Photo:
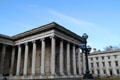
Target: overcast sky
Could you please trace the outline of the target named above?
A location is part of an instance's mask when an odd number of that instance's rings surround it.
[[[53,22],[53,21],[61,25],[77,34],[81,36],[83,33],[87,33],[89,36],[88,42],[91,47],[103,50],[104,47],[109,45],[118,46],[120,45],[120,0],[0,0],[0,33],[3,34],[10,36],[32,29],[40,26],[46,24]]]

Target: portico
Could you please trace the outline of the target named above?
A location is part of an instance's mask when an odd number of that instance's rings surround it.
[[[1,65],[0,70],[1,68],[0,74],[2,75],[4,74],[3,67],[3,66],[5,62],[4,60],[6,55],[8,54],[5,47],[10,46],[11,53],[10,54],[10,69],[8,69],[7,74],[10,76],[6,76],[10,79],[40,79],[45,78],[70,77],[81,77],[82,73],[81,67],[82,65],[80,64],[81,60],[79,48],[79,44],[83,42],[82,41],[81,37],[72,32],[53,22],[47,25],[34,29],[30,31],[25,32],[11,37],[11,44],[7,44],[3,42],[1,42],[1,53],[0,55],[2,55],[0,59],[1,59]]]

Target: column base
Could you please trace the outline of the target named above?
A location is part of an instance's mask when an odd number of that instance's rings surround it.
[[[60,76],[64,76],[65,74],[64,73],[60,73]]]
[[[45,76],[45,73],[41,73],[40,76]]]
[[[67,76],[71,76],[73,74],[69,73],[68,72]]]
[[[22,76],[20,74],[16,74],[16,76]]]
[[[9,76],[13,76],[11,73]]]

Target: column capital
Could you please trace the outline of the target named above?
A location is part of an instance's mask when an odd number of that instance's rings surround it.
[[[28,45],[28,42],[27,42],[25,43],[24,44],[24,45]]]
[[[45,39],[46,38],[41,38],[40,41],[44,41]]]
[[[19,47],[21,47],[21,44],[16,45]]]
[[[36,43],[36,40],[35,40],[33,41],[32,42],[32,43]]]
[[[56,36],[55,35],[51,35],[50,38],[55,38]]]
[[[70,45],[70,42],[67,42],[67,45]]]
[[[3,44],[3,46],[7,47],[8,45],[7,44]]]

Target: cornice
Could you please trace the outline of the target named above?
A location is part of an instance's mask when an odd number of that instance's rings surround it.
[[[29,36],[35,35],[36,34],[40,34],[40,33],[52,30],[56,30],[60,31],[60,32],[65,34],[77,40],[82,42],[83,41],[81,37],[78,35],[67,29],[62,26],[61,26],[58,24],[54,22],[50,23],[39,27],[37,28],[35,28],[31,30],[21,33],[11,37],[4,35],[0,34],[0,38],[4,38],[9,40],[14,43],[14,42],[23,38],[25,38]]]

